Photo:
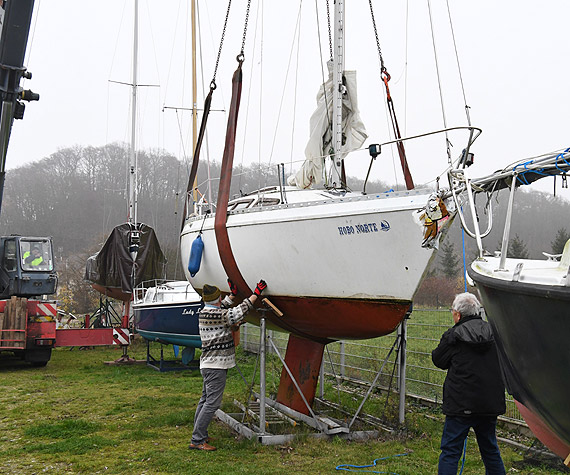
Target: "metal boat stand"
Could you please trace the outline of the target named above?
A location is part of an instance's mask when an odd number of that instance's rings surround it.
[[[176,359],[170,360],[165,360],[163,354],[164,348],[164,344],[160,343],[160,359],[157,359],[151,355],[150,350],[150,342],[151,341],[147,340],[147,350],[146,365],[160,372],[176,371],[189,370],[195,370],[199,369],[199,361],[191,361],[190,364],[185,364],[181,361]]]
[[[260,393],[251,393],[257,399],[246,407],[236,401],[233,403],[243,411],[239,413],[227,413],[218,408],[215,415],[221,421],[243,436],[249,439],[255,439],[263,445],[283,444],[295,439],[299,435],[293,434],[272,434],[267,431],[270,423],[286,423],[294,427],[299,421],[315,430],[309,437],[318,438],[329,438],[333,436],[337,436],[350,440],[362,440],[378,437],[381,429],[393,433],[393,429],[383,426],[379,426],[380,430],[355,431],[351,429],[359,414],[364,404],[370,395],[394,348],[399,352],[400,411],[399,421],[402,425],[404,421],[405,393],[405,364],[406,318],[400,325],[396,339],[392,348],[388,354],[360,406],[349,424],[324,416],[316,414],[307,402],[290,370],[271,337],[266,335],[266,324],[265,317],[261,317],[260,322],[260,344],[259,349],[260,379]],[[307,415],[294,410],[272,399],[266,397],[266,369],[265,365],[267,342],[271,345],[289,375],[302,398],[310,414]],[[246,414],[258,420],[258,427],[253,427],[242,422]],[[323,394],[324,373],[321,366],[321,397]],[[260,310],[264,315],[266,311]]]

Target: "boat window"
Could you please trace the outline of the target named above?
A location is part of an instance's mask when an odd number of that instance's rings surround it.
[[[21,240],[20,242],[21,264],[23,271],[42,271],[44,272],[53,270],[53,258],[51,250],[51,243],[47,240]]]
[[[254,199],[250,199],[248,200],[241,200],[234,203],[231,203],[228,208],[229,210],[233,211],[247,208],[252,204],[253,200]]]
[[[276,198],[262,198],[255,204],[258,206],[272,206],[279,205],[280,203],[280,199]]]
[[[16,270],[17,261],[16,252],[16,244],[15,240],[6,240],[4,246],[4,266],[5,270],[9,272]]]

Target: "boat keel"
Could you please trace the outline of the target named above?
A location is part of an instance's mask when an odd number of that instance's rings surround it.
[[[321,343],[301,338],[293,334],[290,334],[285,357],[285,363],[299,386],[307,403],[312,407],[316,391],[325,345]],[[280,383],[277,396],[277,402],[305,415],[309,415],[309,410],[285,367],[284,367],[281,374]]]

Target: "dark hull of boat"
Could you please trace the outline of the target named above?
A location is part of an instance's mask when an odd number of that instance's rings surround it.
[[[304,338],[323,343],[338,340],[348,339],[352,340],[374,338],[392,333],[398,326],[409,310],[411,303],[406,301],[320,298],[304,298],[281,296],[270,296],[269,300],[283,313],[283,317],[277,317],[273,312],[266,312],[266,316],[273,325]]]
[[[469,274],[478,287],[486,313],[495,333],[502,367],[508,392],[515,398],[526,422],[537,437],[556,454],[565,459],[570,451],[570,414],[568,407],[570,388],[569,370],[570,366],[570,352],[567,347],[570,334],[570,287],[529,284],[491,278],[469,269]]]
[[[121,288],[117,287],[107,287],[97,284],[91,284],[93,289],[106,296],[125,302],[132,300],[132,293],[124,292]]]
[[[138,332],[146,339],[152,341],[158,341],[167,344],[171,344],[195,347],[199,348],[201,344],[200,339],[198,323],[198,315],[200,310],[204,305],[200,302],[183,302],[185,303],[163,304],[156,304],[134,305],[135,322],[135,326]]]

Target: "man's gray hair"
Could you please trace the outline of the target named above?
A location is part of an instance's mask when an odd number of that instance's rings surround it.
[[[465,316],[479,315],[480,311],[481,305],[477,298],[474,294],[467,292],[456,295],[452,307],[452,309],[460,313],[462,317]]]

